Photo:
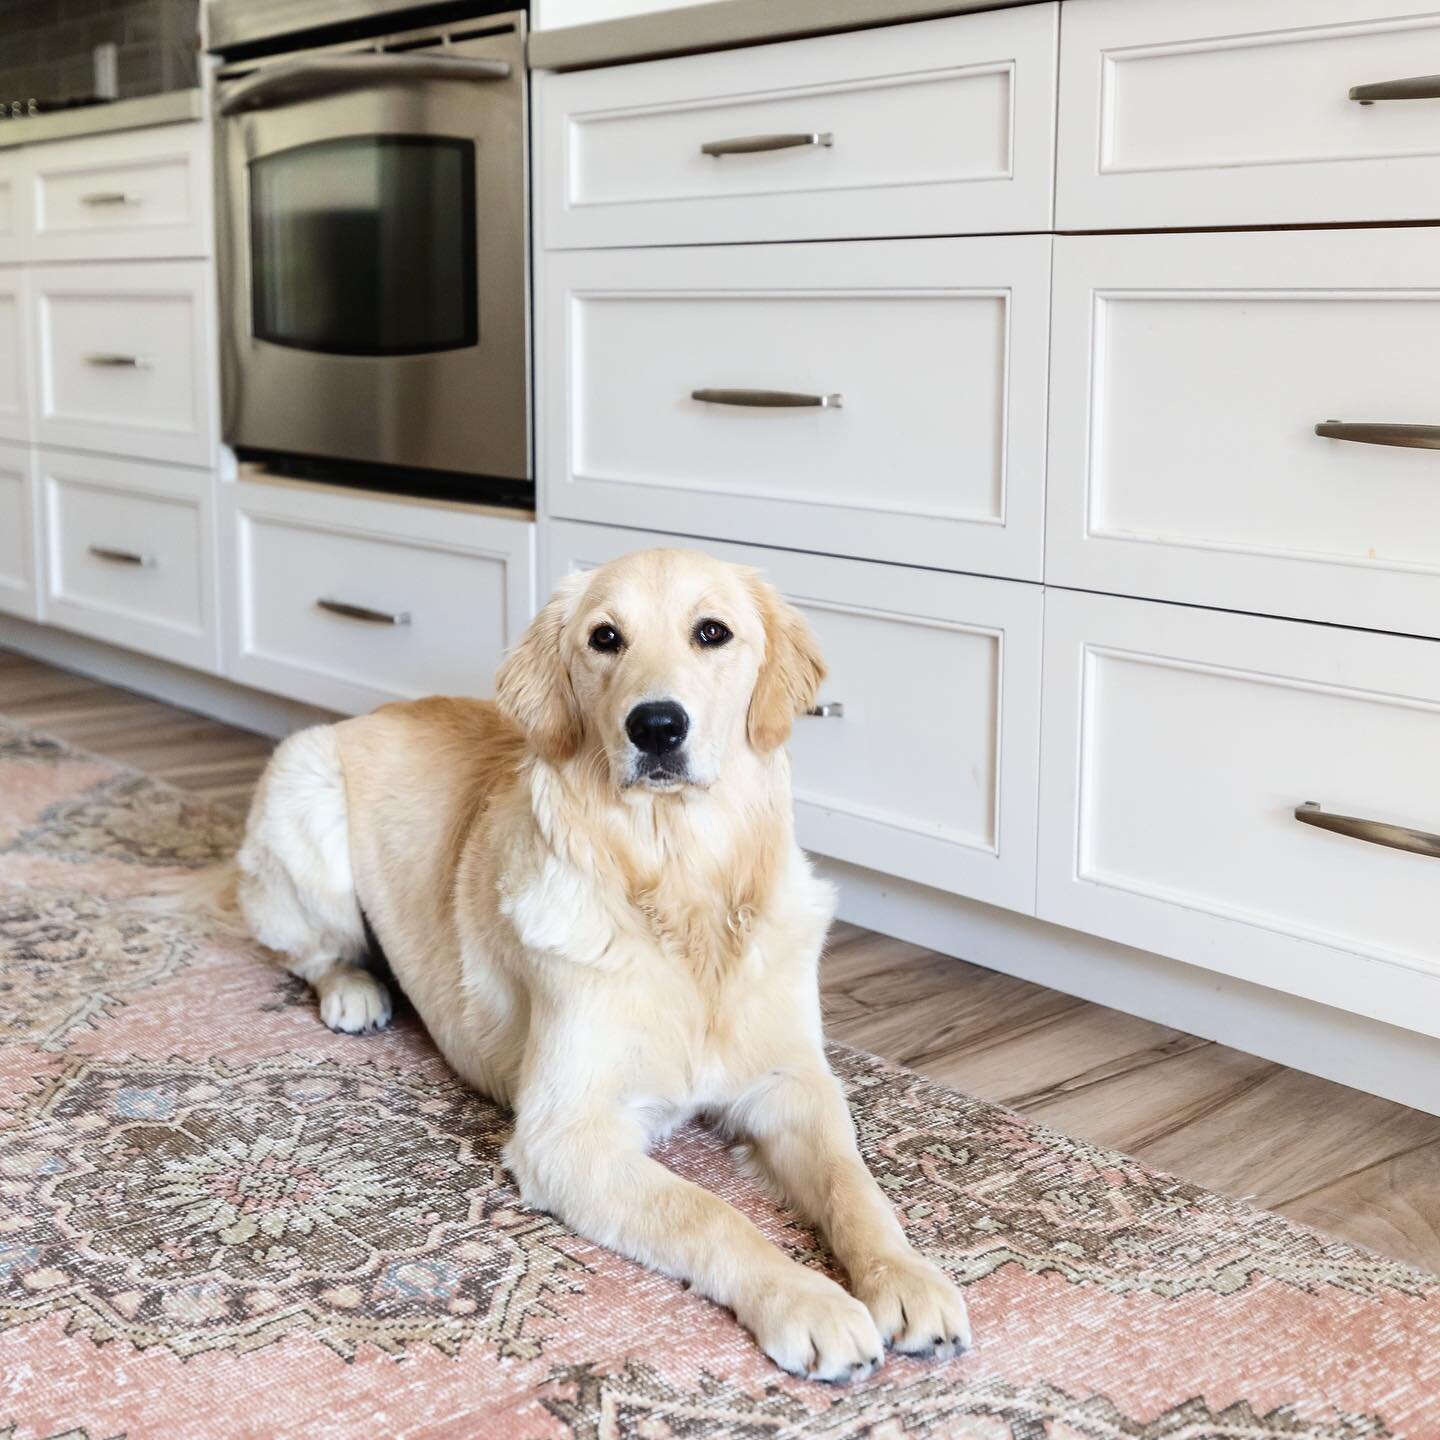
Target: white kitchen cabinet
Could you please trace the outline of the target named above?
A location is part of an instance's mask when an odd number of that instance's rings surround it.
[[[1356,440],[1321,437],[1314,428],[1325,421],[1422,427],[1421,442],[1440,446],[1440,397],[1434,385],[1435,336],[1440,325],[1440,253],[1429,230],[1079,237],[1056,239],[1046,579],[1052,583],[1440,636],[1440,450],[1363,442],[1366,436],[1397,438],[1388,430],[1350,430]]]
[[[1440,830],[1440,645],[1429,641],[1051,589],[1047,592],[1038,913],[1047,920],[1432,1035],[1440,1035],[1440,957],[1433,939],[1440,838],[1429,853],[1411,853],[1299,822],[1296,807],[1431,834]]]
[[[538,414],[541,483],[551,515],[1030,579],[1040,578],[1050,237],[1031,237],[550,253],[542,261]]]
[[[28,447],[0,443],[0,611],[33,620],[39,618],[39,587],[37,581],[38,535],[32,453]]]
[[[526,517],[476,507],[381,498],[302,483],[244,480],[222,487],[222,544],[230,612],[227,619],[226,673],[237,681],[331,709],[355,714],[389,701],[435,694],[488,695],[504,650],[519,639],[534,609],[534,524]]]
[[[38,266],[29,272],[36,371],[35,434],[40,443],[208,467],[215,463],[213,311],[205,262],[158,262]]]
[[[217,667],[214,529],[209,475],[117,457],[39,450],[36,462],[43,507],[45,612],[47,621],[105,641],[207,671]]]
[[[28,340],[29,326],[27,276],[25,269],[18,266],[0,266],[0,441],[23,441],[29,438],[32,424],[29,400],[31,360],[31,347]]]
[[[543,196],[543,244],[549,248],[1042,230],[1050,228],[1058,4],[1052,3],[591,71],[536,75],[537,173]]]
[[[1365,105],[1350,97],[1351,88],[1440,73],[1440,15],[1428,0],[1123,0],[1067,0],[1062,9],[1056,222],[1061,230],[1193,227],[1430,219],[1440,218],[1440,86],[1431,83],[1428,99],[1384,99]]]
[[[25,148],[22,153],[31,200],[31,232],[24,246],[27,257],[39,261],[204,257],[212,252],[210,142],[208,127],[197,122],[79,137]]]
[[[791,742],[798,838],[808,849],[1025,913],[1033,910],[1041,593],[1039,586],[707,541],[706,553],[760,569],[804,614],[816,633],[829,671],[820,699],[829,713],[798,719]],[[684,538],[602,526],[556,522],[546,534],[549,580],[661,543],[685,547]]]

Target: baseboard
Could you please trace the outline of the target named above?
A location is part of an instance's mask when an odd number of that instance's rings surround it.
[[[238,685],[222,678],[100,642],[68,631],[7,616],[0,616],[0,645],[53,664],[258,733],[280,738],[308,725],[332,721],[338,717],[305,704]],[[4,698],[0,689],[0,709]]]
[[[1440,1116],[1440,1040],[1166,958],[839,862],[820,860],[817,867],[840,886],[840,917],[852,923],[1163,1024]]]

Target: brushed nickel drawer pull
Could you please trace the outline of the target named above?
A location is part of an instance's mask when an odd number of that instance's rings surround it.
[[[141,197],[121,191],[90,192],[80,197],[83,204],[96,207],[102,206],[133,205],[141,203]]]
[[[703,388],[691,391],[691,399],[704,403],[757,408],[841,408],[843,402],[841,394],[813,394],[761,389]]]
[[[315,603],[318,607],[328,612],[344,617],[369,623],[393,626],[408,626],[411,622],[410,612],[387,612],[328,598],[318,598]]]
[[[807,717],[820,718],[844,718],[844,703],[836,701],[818,703],[804,712]]]
[[[1413,424],[1373,422],[1344,422],[1329,420],[1315,425],[1315,434],[1323,437],[1360,443],[1411,448],[1440,449],[1440,426]]]
[[[156,563],[154,557],[137,552],[98,545],[89,545],[88,550],[92,556],[109,562],[149,568],[153,568]]]
[[[148,358],[140,355],[117,353],[91,353],[84,357],[85,363],[94,367],[117,368],[150,369],[151,363]]]
[[[1294,818],[1301,823],[1375,844],[1440,859],[1440,835],[1383,822],[1330,813],[1322,809],[1317,802],[1307,801],[1295,807]]]
[[[1440,98],[1440,75],[1428,75],[1360,85],[1350,88],[1349,99],[1363,105],[1369,105],[1379,101],[1392,101]]]
[[[714,157],[737,154],[750,154],[808,147],[832,148],[834,141],[833,132],[797,132],[753,135],[703,143],[700,148],[703,154]]]

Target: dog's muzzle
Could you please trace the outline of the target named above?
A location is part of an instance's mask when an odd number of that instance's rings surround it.
[[[637,753],[633,770],[633,781],[659,785],[684,783],[688,777],[688,765],[683,747],[689,728],[689,718],[685,709],[673,700],[637,704],[626,717],[626,734]]]

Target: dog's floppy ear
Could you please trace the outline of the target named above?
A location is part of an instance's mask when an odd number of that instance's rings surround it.
[[[747,721],[748,736],[752,746],[759,751],[771,751],[786,743],[795,717],[808,711],[816,702],[826,671],[813,631],[799,612],[785,601],[771,585],[752,575],[747,580],[765,627],[766,650],[750,703]]]
[[[541,756],[555,764],[576,754],[583,738],[583,720],[560,649],[561,632],[588,577],[579,572],[562,579],[549,602],[539,612],[520,641],[503,662],[496,676],[496,702],[501,711],[523,729]]]

